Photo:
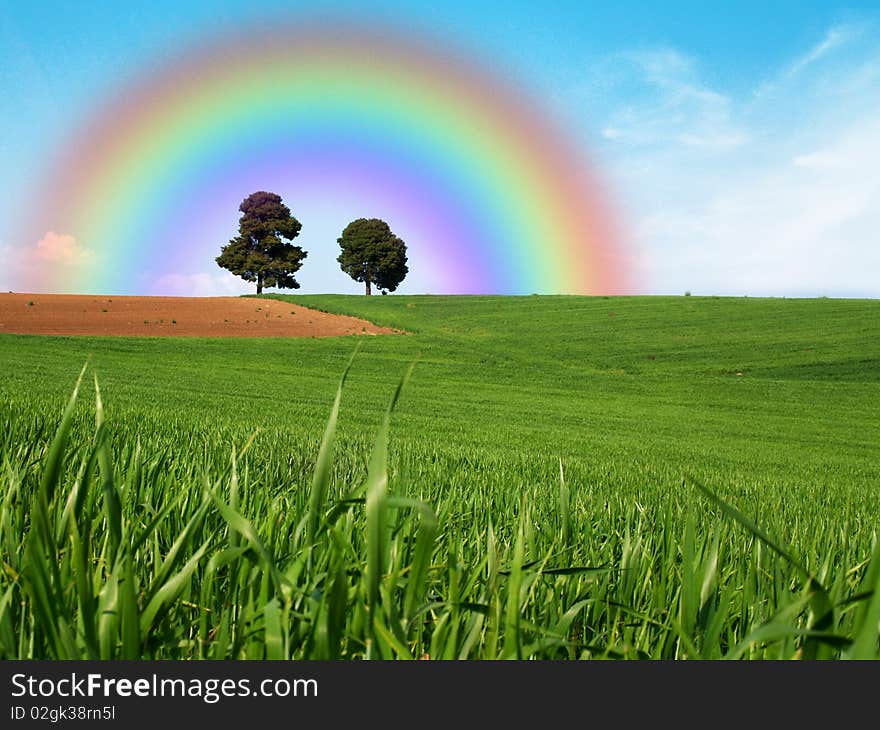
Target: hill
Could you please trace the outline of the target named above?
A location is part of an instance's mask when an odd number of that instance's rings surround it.
[[[149,511],[159,510],[176,491],[197,493],[204,478],[226,485],[231,450],[252,441],[241,460],[241,509],[268,542],[281,570],[297,557],[281,534],[292,536],[307,507],[318,447],[340,376],[357,343],[361,344],[343,391],[328,499],[340,500],[365,481],[367,459],[392,390],[411,361],[418,363],[391,419],[390,493],[421,499],[438,517],[438,534],[426,591],[445,607],[416,633],[403,627],[406,651],[494,657],[513,628],[489,630],[487,589],[502,603],[509,585],[485,585],[486,557],[497,549],[501,566],[539,564],[572,577],[540,578],[532,566],[519,577],[533,587],[520,608],[530,656],[628,655],[713,657],[736,651],[750,632],[802,598],[799,571],[744,527],[722,517],[693,484],[702,482],[790,548],[792,556],[829,585],[828,594],[840,602],[857,593],[865,574],[880,505],[880,301],[672,297],[394,297],[274,296],[313,309],[355,316],[410,333],[395,337],[302,339],[50,338],[2,334],[0,402],[6,433],[0,451],[24,472],[35,474],[48,443],[79,368],[86,359],[99,378],[120,486],[130,484],[136,447],[152,462]],[[177,606],[162,620],[169,642],[145,651],[152,656],[176,656],[187,610]],[[87,451],[95,409],[82,397],[74,416],[72,442]],[[585,596],[606,601],[605,607],[581,605],[573,639],[559,638],[550,629]],[[396,521],[387,559],[408,564],[410,523]],[[750,645],[745,655],[790,656],[806,647],[788,639]],[[355,555],[361,548],[356,502],[345,528]],[[793,633],[811,624],[806,602],[786,619]],[[155,540],[162,553],[183,527],[178,517]],[[207,656],[240,656],[246,643],[204,649]],[[853,632],[853,611],[836,616],[841,633]],[[351,568],[350,600],[359,601],[359,568]],[[481,609],[451,608],[449,590]],[[360,655],[365,647],[352,638],[340,655]],[[316,655],[305,640],[290,656]],[[605,566],[601,578],[576,566]],[[456,630],[437,628],[438,615]],[[68,465],[68,481],[75,475],[76,459]],[[390,642],[383,655],[401,655]]]

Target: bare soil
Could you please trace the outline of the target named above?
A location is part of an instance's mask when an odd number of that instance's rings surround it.
[[[231,297],[145,297],[1,293],[0,298],[0,333],[76,336],[221,337],[322,337],[358,334],[388,334],[396,332],[354,317],[329,314],[277,300]]]

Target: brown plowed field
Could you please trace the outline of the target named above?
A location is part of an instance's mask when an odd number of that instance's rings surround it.
[[[396,332],[354,317],[329,314],[277,300],[229,297],[156,297],[69,295],[2,293],[0,297],[0,333],[81,336],[282,337],[321,337],[357,334],[383,334]]]

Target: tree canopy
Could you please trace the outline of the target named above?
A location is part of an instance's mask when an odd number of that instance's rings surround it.
[[[307,252],[289,242],[300,233],[301,225],[277,194],[264,191],[258,191],[248,196],[239,207],[242,214],[239,223],[239,235],[221,248],[221,255],[215,259],[219,266],[228,270],[246,281],[257,283],[257,294],[262,293],[263,287],[291,288],[296,290],[300,286],[293,275],[300,269]]]
[[[384,292],[393,292],[408,274],[406,244],[393,233],[386,222],[375,218],[370,219],[360,218],[347,225],[338,241],[342,251],[337,259],[343,271],[356,281],[365,282],[365,294],[370,296],[373,285]]]

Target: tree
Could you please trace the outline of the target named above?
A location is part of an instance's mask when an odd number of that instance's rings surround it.
[[[238,208],[243,213],[239,222],[239,235],[221,248],[221,254],[215,259],[219,266],[248,281],[257,283],[257,294],[261,294],[264,286],[296,289],[300,286],[294,277],[307,253],[289,242],[299,234],[301,225],[282,202],[281,197],[274,193],[259,191],[248,196]]]
[[[337,259],[343,271],[356,281],[365,282],[365,295],[372,295],[371,287],[374,283],[379,290],[394,291],[403,280],[408,272],[405,242],[393,234],[387,223],[379,219],[366,219],[362,218],[349,223],[338,240],[342,251]]]

